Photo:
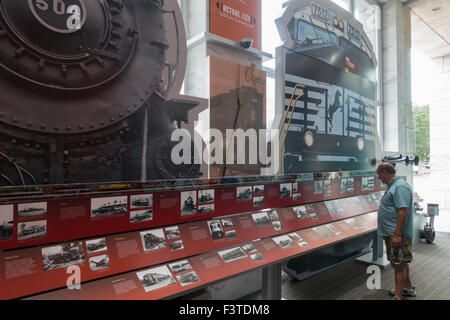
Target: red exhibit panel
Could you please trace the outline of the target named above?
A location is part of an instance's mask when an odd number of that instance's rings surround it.
[[[31,299],[84,299],[88,300],[103,299],[161,299],[173,297],[212,283],[234,276],[243,272],[263,267],[270,264],[279,262],[346,239],[374,231],[376,227],[376,214],[371,213],[315,227],[283,234],[272,237],[245,243],[209,252],[193,257],[143,269],[81,285],[81,290],[63,289],[29,298]]]
[[[142,229],[202,220],[227,215],[273,208],[278,208],[365,194],[383,190],[378,180],[372,176],[370,181],[364,177],[325,179],[306,181],[293,180],[276,183],[266,183],[232,186],[205,186],[205,188],[147,192],[122,192],[99,194],[95,196],[84,196],[65,198],[43,198],[21,203],[0,203],[0,217],[5,221],[0,241],[0,251],[64,241],[70,239],[92,237]]]
[[[0,261],[2,285],[11,289],[0,293],[0,298],[7,299],[21,297],[66,286],[67,280],[70,276],[66,273],[69,266],[75,265],[80,268],[81,282],[107,277],[115,274],[192,256],[206,252],[236,245],[258,239],[279,235],[352,217],[376,210],[378,206],[375,201],[370,202],[369,199],[377,198],[380,194],[372,194],[349,198],[276,209],[266,209],[243,214],[219,217],[176,225],[153,228],[107,236],[102,236],[53,244],[3,252]]]

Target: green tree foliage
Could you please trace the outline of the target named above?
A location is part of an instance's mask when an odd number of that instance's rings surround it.
[[[413,108],[414,134],[415,141],[414,150],[415,155],[418,155],[421,161],[425,160],[427,155],[430,151],[430,125],[429,106],[424,106],[420,107],[415,105]]]

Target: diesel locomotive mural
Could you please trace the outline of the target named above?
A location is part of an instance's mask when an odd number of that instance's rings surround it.
[[[0,186],[127,181],[138,181],[163,178],[199,177],[199,165],[173,165],[170,160],[172,130],[188,120],[188,112],[198,105],[198,101],[178,95],[184,78],[186,54],[186,38],[177,0],[0,0]]]
[[[278,115],[280,119],[280,145],[282,152],[281,157],[284,173],[292,173],[318,171],[356,170],[373,169],[379,148],[377,137],[376,89],[375,74],[376,62],[370,43],[360,25],[349,13],[328,1],[313,1],[298,0],[289,2],[282,16],[276,21],[279,32],[284,44],[276,51],[277,66],[283,66],[276,70],[277,84],[276,94]]]

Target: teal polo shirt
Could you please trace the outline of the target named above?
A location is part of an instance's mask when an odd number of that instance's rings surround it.
[[[393,236],[397,225],[398,217],[398,210],[401,208],[409,208],[409,214],[404,225],[402,235],[405,235],[411,239],[413,238],[413,221],[414,213],[413,192],[409,184],[399,177],[397,177],[389,182],[386,190],[381,200],[378,211],[378,231],[383,236]]]

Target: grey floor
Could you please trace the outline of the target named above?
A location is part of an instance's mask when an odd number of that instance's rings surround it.
[[[288,300],[300,300],[304,299],[315,300],[382,300],[391,299],[388,293],[390,289],[394,287],[394,270],[389,266],[381,271],[381,289],[368,289],[366,283],[368,279],[367,266],[352,260],[302,281],[283,276],[282,293],[282,298]],[[413,248],[414,261],[410,266],[412,281],[417,290],[417,298],[408,297],[407,300],[450,300],[450,233],[438,233],[433,244],[420,243]],[[257,300],[261,299],[261,292],[256,292],[241,299]]]

